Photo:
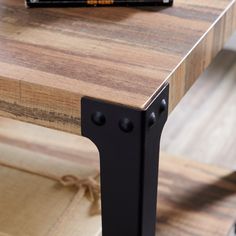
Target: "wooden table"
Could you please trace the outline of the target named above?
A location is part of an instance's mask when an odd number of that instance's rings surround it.
[[[150,7],[146,8],[50,9],[25,9],[22,1],[12,0],[0,0],[0,115],[88,137],[96,144],[100,152],[101,168],[103,236],[153,236],[155,228],[156,205],[156,188],[158,168],[159,144],[162,129],[169,114],[203,71],[209,65],[236,27],[236,0],[176,0],[173,8]]]

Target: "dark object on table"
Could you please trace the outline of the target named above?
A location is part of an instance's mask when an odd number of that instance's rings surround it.
[[[170,6],[173,4],[173,0],[26,0],[26,3],[28,7],[62,7],[83,6],[131,6],[150,5],[155,5]]]

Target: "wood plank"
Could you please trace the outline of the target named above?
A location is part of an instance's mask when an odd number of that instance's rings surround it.
[[[225,169],[212,166],[181,158],[177,158],[172,155],[167,154],[163,154],[160,164],[160,183],[158,205],[158,223],[157,228],[158,236],[174,236],[172,235],[187,236],[193,235],[198,236],[226,236],[235,225],[236,213],[236,172]]]
[[[233,230],[236,217],[236,173],[230,170],[207,165],[162,153],[160,163],[160,177],[159,182],[157,231],[159,236],[225,236]],[[0,160],[9,162],[13,161],[19,165],[30,166],[34,169],[52,173],[59,176],[68,172],[81,175],[87,175],[98,168],[99,161],[97,149],[89,140],[78,136],[7,119],[0,119]],[[55,218],[66,206],[74,191],[61,191],[53,185],[53,181],[30,176],[26,174],[21,175],[16,171],[7,171],[0,168],[1,181],[0,188],[5,184],[4,191],[0,191],[0,201],[1,208],[0,217],[0,231],[15,236],[25,236],[24,230],[34,230],[33,236],[47,235],[47,231],[55,222]],[[100,218],[87,218],[85,213],[89,203],[85,200],[73,206],[73,210],[64,219],[61,226],[63,230],[60,235],[97,236],[96,232],[101,230]],[[26,203],[25,211],[32,217],[18,217],[22,210],[22,201],[26,195],[35,197]],[[1,203],[13,201],[13,205],[8,209]],[[45,202],[44,207],[39,204],[35,203],[34,199]],[[16,202],[14,191],[18,191]],[[6,213],[13,218],[5,218]],[[38,210],[36,215],[33,207]],[[52,204],[58,207],[53,209]],[[18,207],[19,211],[13,211]],[[48,212],[45,217],[44,211]],[[17,234],[13,233],[20,229]],[[5,201],[1,201],[6,196]]]
[[[145,108],[166,81],[170,82],[170,112],[177,104],[201,73],[209,64],[223,46],[224,42],[231,34],[236,27],[236,0],[176,0],[173,8],[102,8],[88,9],[84,8],[60,9],[25,9],[22,1],[12,0],[0,0],[0,115],[9,117],[73,133],[80,134],[80,101],[82,96],[89,96],[141,109]]]

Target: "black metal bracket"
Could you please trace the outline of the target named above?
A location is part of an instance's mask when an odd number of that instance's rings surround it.
[[[156,213],[159,154],[159,147],[161,135],[163,128],[168,116],[168,107],[169,85],[166,85],[160,92],[146,110],[135,110],[135,109],[89,98],[83,97],[81,107],[82,125],[82,135],[94,142],[98,149],[100,154],[102,209],[102,236],[155,236]]]

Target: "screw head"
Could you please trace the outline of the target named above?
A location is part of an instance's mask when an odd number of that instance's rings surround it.
[[[150,127],[154,125],[157,119],[156,116],[155,112],[152,112],[149,117],[148,122],[148,126]]]
[[[160,107],[160,113],[161,113],[165,111],[167,107],[167,103],[165,99],[162,99]]]
[[[101,126],[105,124],[106,123],[106,119],[102,112],[96,111],[98,112],[93,113],[91,117],[92,122],[96,125],[99,126]]]
[[[124,132],[128,133],[132,131],[134,127],[132,122],[127,118],[124,118],[120,120],[119,125],[120,129]]]

